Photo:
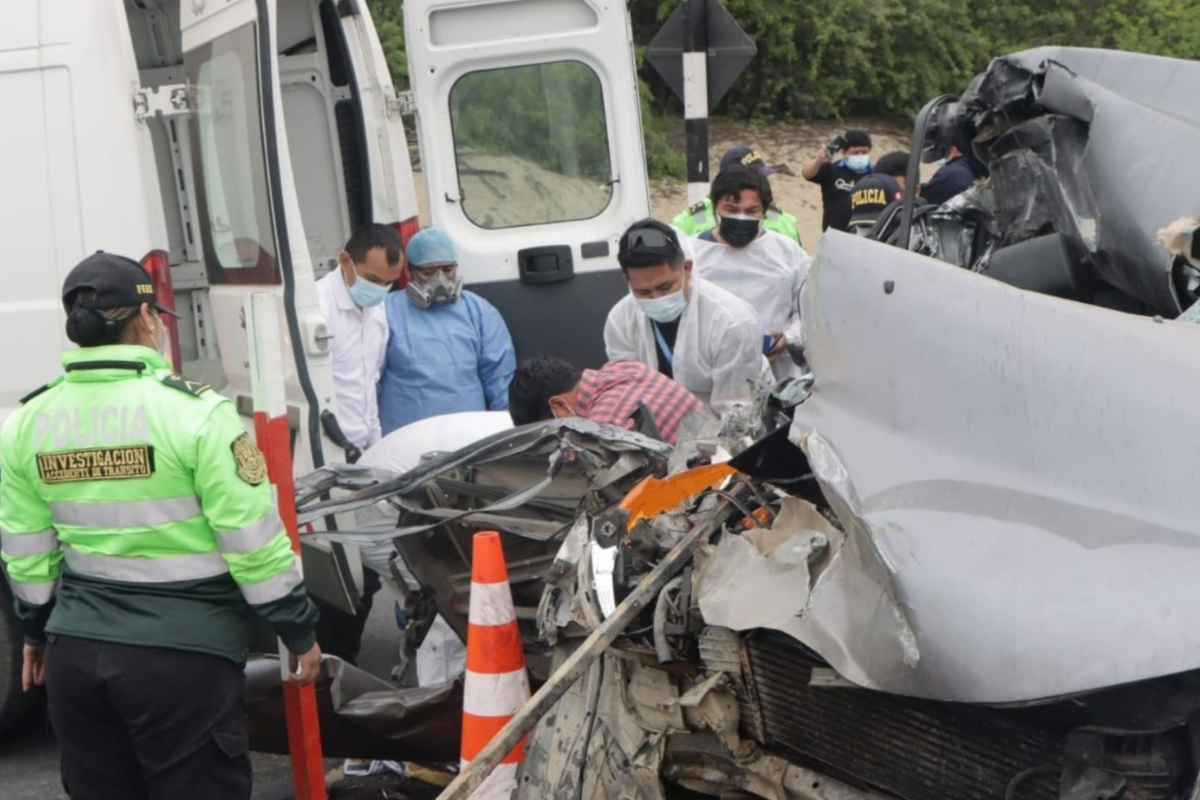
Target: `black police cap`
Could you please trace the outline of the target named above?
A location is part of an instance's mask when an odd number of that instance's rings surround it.
[[[724,172],[729,169],[739,166],[747,166],[755,168],[763,177],[768,177],[776,172],[768,165],[762,155],[747,145],[740,145],[726,151],[720,162],[719,172]]]
[[[99,251],[85,259],[73,268],[65,280],[62,295],[64,307],[69,314],[72,306],[72,299],[77,292],[85,290],[96,293],[97,298],[86,305],[91,308],[104,309],[138,306],[145,302],[161,313],[177,318],[177,314],[157,301],[151,277],[139,263],[126,257]]]

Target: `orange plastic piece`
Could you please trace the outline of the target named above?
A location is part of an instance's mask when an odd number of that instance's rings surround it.
[[[704,490],[716,487],[727,478],[735,474],[736,470],[727,463],[720,463],[697,468],[663,479],[648,477],[635,487],[620,504],[621,509],[628,512],[627,528],[632,529],[639,520],[652,518],[679,505]]]
[[[754,527],[766,527],[770,522],[770,511],[765,507],[761,507],[750,513],[754,521],[747,517],[742,519],[742,527],[746,529],[750,529]],[[756,520],[758,525],[753,524]]]

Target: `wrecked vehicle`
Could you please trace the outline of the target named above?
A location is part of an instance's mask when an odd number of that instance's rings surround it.
[[[1200,169],[1188,159],[1168,158],[1165,154],[1191,152],[1200,140],[1200,116],[1191,100],[1200,84],[1200,63],[1126,52],[1045,46],[999,58],[971,82],[961,98],[945,96],[930,102],[919,116],[905,199],[889,208],[871,233],[874,238],[947,261],[1021,288],[1129,312],[1173,318],[1200,299],[1200,272],[1185,260],[1166,253],[1154,238],[1157,231],[1176,218],[1197,212],[1196,187]],[[945,156],[952,142],[971,141],[974,154],[991,176],[940,207],[926,205],[916,196],[918,157],[927,164]],[[1150,131],[1155,142],[1152,154],[1144,142]]]
[[[815,381],[788,402],[771,402],[712,441],[689,431],[676,451],[637,434],[572,418],[507,432],[388,481],[340,467],[304,484],[303,518],[386,502],[403,511],[401,531],[341,531],[351,541],[391,535],[422,542],[421,594],[451,616],[465,610],[468,572],[463,542],[426,526],[449,517],[459,531],[501,526],[536,686],[609,622],[686,537],[699,533],[678,572],[657,592],[538,722],[528,741],[519,797],[667,798],[678,787],[713,795],[783,798],[945,800],[1000,798],[1172,798],[1189,796],[1197,777],[1195,724],[1200,717],[1200,607],[1193,580],[1200,530],[1189,502],[1200,473],[1178,438],[1200,415],[1186,400],[1200,391],[1194,326],[1113,311],[1019,289],[919,254],[837,232],[825,236],[803,298],[805,342]],[[725,482],[614,536],[613,515],[645,478],[686,475],[721,448],[737,454]],[[771,442],[750,465],[744,459],[750,439]],[[319,495],[339,486],[354,493],[326,501]]]
[[[469,606],[471,535],[478,530],[498,530],[501,534],[518,617],[528,622],[535,619],[545,580],[564,537],[581,512],[594,512],[620,501],[645,476],[664,473],[673,448],[638,433],[574,418],[499,432],[457,452],[434,454],[414,469],[398,474],[376,468],[348,465],[332,465],[297,481],[297,505],[301,525],[325,516],[354,513],[354,524],[343,524],[340,531],[308,534],[360,546],[393,539],[399,557],[392,562],[393,585],[405,595],[400,601],[409,621],[402,650],[414,652],[438,614],[465,641]],[[527,655],[535,676],[544,675],[545,659],[532,652]],[[334,488],[351,493],[328,499],[328,493]]]
[[[935,260],[849,235],[829,232],[823,240],[804,298],[805,342],[815,381],[787,434],[806,462],[786,481],[754,479],[739,508],[725,508],[720,532],[697,546],[693,561],[539,725],[530,741],[521,797],[593,797],[666,797],[669,783],[716,795],[733,790],[768,798],[1169,798],[1193,796],[1200,690],[1197,595],[1192,581],[1200,530],[1189,502],[1199,470],[1178,448],[1177,431],[1200,417],[1182,401],[1200,388],[1196,331],[1191,325],[1122,314],[1021,290]],[[593,549],[575,544],[580,566],[566,575],[553,621],[561,660],[605,614],[597,599],[608,578],[586,564]],[[654,560],[659,520],[630,530],[627,557]],[[692,525],[712,520],[712,495],[701,494],[685,512]]]
[[[677,452],[631,433],[570,419],[508,432],[408,476],[386,480],[348,473],[309,486],[308,514],[335,513],[386,500],[402,512],[399,546],[422,537],[421,593],[452,614],[464,609],[468,560],[431,523],[507,526],[510,570],[532,567],[514,588],[538,693],[498,738],[530,732],[518,798],[668,798],[679,788],[715,796],[837,800],[1158,799],[1200,797],[1200,594],[1192,577],[1200,566],[1200,523],[1191,502],[1200,473],[1184,437],[1200,421],[1198,329],[1172,318],[1193,300],[1189,269],[1154,242],[1156,228],[1195,209],[1182,187],[1190,166],[1133,164],[1114,133],[1138,113],[1163,117],[1155,132],[1172,142],[1194,126],[1182,102],[1194,64],[1150,90],[1137,81],[1164,75],[1162,60],[1099,52],[1039,51],[1002,59],[973,84],[974,108],[992,107],[989,157],[991,202],[963,197],[960,217],[932,209],[908,229],[914,250],[836,232],[825,234],[804,291],[802,321],[812,384],[754,408],[740,424],[682,435]],[[530,456],[524,476],[502,479],[486,465],[504,456]],[[692,489],[649,508],[638,504],[678,478]],[[582,484],[527,504],[537,491],[582,470]],[[996,271],[1005,251],[1026,269],[1027,282]],[[1070,291],[1051,291],[1042,279],[1066,274]],[[354,490],[349,499],[313,500],[334,487]],[[476,476],[493,489],[459,494]],[[384,530],[333,534],[370,541]],[[544,522],[537,540],[527,522]],[[1138,165],[1139,181],[1120,177]]]
[[[498,432],[454,453],[429,453],[415,468],[402,472],[375,466],[331,465],[295,480],[298,520],[304,537],[362,546],[392,540],[398,554],[391,562],[392,580],[384,582],[396,592],[408,624],[398,636],[398,667],[393,675],[405,688],[381,680],[335,658],[325,658],[317,685],[323,752],[328,757],[407,758],[437,763],[458,761],[462,691],[461,680],[444,687],[413,688],[415,655],[439,616],[465,642],[469,607],[471,534],[482,529],[501,532],[517,614],[525,628],[528,666],[535,681],[547,677],[551,647],[538,644],[534,624],[546,579],[563,540],[580,515],[617,503],[645,476],[665,473],[673,448],[638,433],[574,418]],[[269,657],[255,660],[248,668],[252,750],[287,753],[278,663]],[[309,522],[334,515],[340,531],[312,531]]]

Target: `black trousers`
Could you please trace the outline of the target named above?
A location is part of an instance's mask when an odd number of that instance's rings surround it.
[[[123,645],[51,634],[45,661],[50,721],[60,744],[64,790],[74,800],[248,800],[251,793],[251,767],[248,754],[247,710],[243,669],[227,659],[198,653]]]
[[[373,597],[380,590],[382,583],[380,576],[372,569],[364,567],[364,590],[359,611],[353,615],[313,597],[320,613],[316,627],[316,638],[323,654],[333,655],[353,665],[357,665],[357,659],[361,649],[361,642],[364,629],[373,606]]]

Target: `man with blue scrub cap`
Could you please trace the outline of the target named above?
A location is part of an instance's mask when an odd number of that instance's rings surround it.
[[[469,291],[464,291],[453,243],[444,231],[429,227],[414,234],[406,249],[407,291],[390,295],[385,303],[390,333],[377,395],[383,435],[425,418],[466,411],[503,410],[508,409],[508,387],[517,366],[511,337],[502,316],[489,302]]]

